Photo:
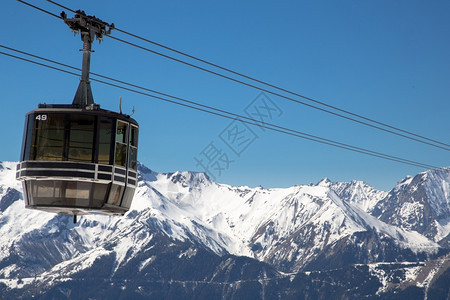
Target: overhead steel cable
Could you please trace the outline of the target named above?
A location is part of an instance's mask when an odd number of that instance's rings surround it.
[[[170,51],[189,58],[208,65],[230,73],[253,81],[275,89],[304,99],[321,105],[347,114],[391,129],[395,130],[432,142],[445,146],[450,147],[450,144],[445,143],[399,128],[364,116],[326,103],[300,94],[275,85],[244,74],[219,65],[175,49],[173,48],[129,32],[119,28],[115,27],[115,30],[135,38]],[[52,0],[46,0],[49,2],[64,9],[74,12],[75,11]]]
[[[371,119],[336,107],[308,97],[292,92],[276,86],[217,65],[182,52],[127,32],[115,27],[115,30],[177,53],[204,63],[242,77],[246,78],[265,85],[291,94],[324,106],[362,119],[392,129],[388,129],[375,125],[319,107],[292,98],[242,81],[213,71],[193,64],[150,49],[125,40],[108,35],[108,37],[118,41],[166,58],[186,65],[235,82],[282,98],[332,115],[339,117],[376,129],[405,138],[434,147],[449,151],[450,151],[450,145],[439,141],[435,140],[380,122]],[[47,0],[47,1],[64,9],[74,12],[76,11],[61,5],[51,0]],[[22,0],[17,0],[20,2],[35,8],[36,7]],[[46,12],[51,15],[62,18],[42,9],[38,8],[40,10]],[[412,136],[405,135],[407,134]]]
[[[55,67],[41,63],[34,61],[21,57],[0,51],[0,54],[14,58],[25,61],[31,63],[48,68],[76,76],[80,76],[80,74],[72,72]]]
[[[75,13],[75,11],[71,9],[56,2],[49,0],[46,1],[49,2],[61,8],[72,12]]]
[[[61,19],[61,16],[57,15],[46,10],[36,6],[32,4],[22,0],[16,0],[19,2],[26,5],[36,9],[40,11],[55,17]]]
[[[310,104],[292,98],[272,91],[264,88],[259,87],[254,85],[213,71],[176,58],[170,56],[153,50],[119,38],[112,36],[107,36],[107,37],[140,49],[169,59],[189,66],[209,73],[232,81],[267,93],[276,96],[283,98],[290,101],[336,116],[373,128],[393,134],[402,137],[421,143],[438,148],[448,151],[450,151],[450,145],[441,146],[425,141],[388,129],[375,125],[350,117]]]
[[[255,78],[216,64],[172,48],[156,42],[150,40],[136,35],[126,31],[119,28],[115,28],[115,30],[146,42],[181,55],[200,62],[214,67],[233,74],[253,81],[278,90],[304,99],[315,103],[347,114],[379,125],[423,139],[432,142],[436,143],[441,145],[450,147],[450,144],[444,143],[437,140],[426,137],[388,124],[383,122],[377,121],[368,117],[355,113],[349,111],[306,96],[300,94],[286,89],[270,83]],[[52,2],[54,1],[46,0]]]
[[[379,155],[383,155],[390,158],[399,160],[403,160],[412,163],[416,163],[412,161],[393,156],[384,154],[366,149],[350,145],[319,137],[295,130],[269,123],[264,122],[233,113],[196,102],[174,96],[129,83],[106,76],[91,72],[91,76],[92,75],[126,85],[136,88],[144,90],[150,92],[163,96],[172,98],[183,102],[193,104],[205,108],[219,112],[228,114],[240,119],[246,119],[253,122],[258,122],[257,126],[261,126],[262,124],[266,124],[273,127],[278,129],[287,131],[305,136],[316,139],[319,139],[325,142],[333,143],[344,147],[353,148],[357,150],[369,152],[373,154]],[[15,49],[2,45],[0,47],[13,51],[42,60],[79,71],[82,70],[79,68],[75,67],[48,59],[29,53]],[[433,166],[427,165],[426,168],[435,167]],[[68,72],[68,73],[73,75],[76,73]]]
[[[265,128],[277,132],[313,141],[347,150],[380,158],[422,168],[438,168],[438,167],[398,157],[385,154],[367,149],[346,144],[312,135],[295,130],[243,116],[210,106],[159,92],[142,87],[109,77],[92,73],[92,75],[133,87],[133,89],[116,84],[93,78],[91,80],[125,90],[164,101],[200,111],[222,117],[243,122],[251,125]],[[65,70],[10,54],[4,52],[0,52],[1,54],[28,62],[72,75],[79,76],[80,74]],[[0,47],[36,58],[49,62],[80,71],[80,69],[32,54],[1,45]],[[150,94],[146,92],[136,90],[136,88],[177,100],[177,101]],[[184,102],[181,103],[176,101]]]

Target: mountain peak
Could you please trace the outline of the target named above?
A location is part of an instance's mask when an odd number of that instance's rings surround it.
[[[182,171],[178,171],[174,172],[165,174],[167,179],[169,179],[172,183],[176,184],[180,184],[185,187],[190,186],[209,185],[207,184],[213,183],[212,182],[206,173],[202,172]]]
[[[326,177],[324,178],[315,185],[318,186],[329,187],[332,182],[329,178]]]
[[[384,201],[378,203],[374,211],[374,215],[384,222],[409,230],[414,230],[424,235],[433,241],[438,242],[444,239],[448,236],[450,227],[450,168],[441,168],[427,171],[420,173],[413,177],[409,176],[398,182],[396,186],[388,195]]]
[[[153,181],[155,181],[157,178],[158,173],[155,172],[150,169],[141,163],[139,161],[137,166],[138,172],[138,176],[139,176],[138,180]]]

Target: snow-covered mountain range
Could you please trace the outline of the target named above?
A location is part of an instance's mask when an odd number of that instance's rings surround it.
[[[287,188],[273,189],[238,187],[215,183],[203,173],[179,172],[163,174],[155,173],[143,165],[139,165],[139,184],[130,210],[124,217],[84,216],[74,225],[70,217],[25,209],[20,184],[15,179],[15,162],[1,162],[0,167],[0,287],[0,294],[13,295],[26,291],[24,298],[38,295],[44,291],[52,291],[53,295],[66,295],[69,299],[75,288],[68,283],[85,278],[121,278],[121,291],[129,290],[123,280],[146,278],[147,282],[166,282],[195,282],[200,285],[206,282],[227,282],[254,279],[256,283],[271,279],[281,285],[280,278],[295,278],[350,268],[370,267],[364,270],[370,278],[380,278],[382,271],[391,276],[384,264],[405,262],[404,277],[425,290],[440,278],[449,279],[450,225],[450,168],[432,170],[401,180],[391,192],[378,191],[362,181],[335,182],[325,179],[315,185],[300,185]],[[236,285],[221,290],[221,297],[236,296]],[[378,294],[390,290],[385,279],[377,279],[380,285],[375,290]],[[133,287],[135,293],[149,296],[144,282]],[[421,268],[435,263],[425,276]]]

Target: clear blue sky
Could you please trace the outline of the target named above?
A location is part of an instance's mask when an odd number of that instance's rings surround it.
[[[327,103],[450,144],[450,1],[285,1],[278,3],[271,1],[76,1],[58,0],[62,4],[74,9],[81,9],[108,22],[114,22],[117,27],[215,63]],[[158,173],[180,170],[204,171],[194,158],[201,159],[213,146],[232,161],[221,173],[214,171],[218,182],[239,185],[278,187],[314,183],[325,177],[335,181],[363,180],[380,189],[388,190],[406,175],[415,175],[424,169],[383,160],[255,128],[239,140],[234,140],[235,153],[224,142],[228,130],[240,130],[231,121],[162,102],[93,82],[92,87],[96,103],[107,109],[118,110],[119,97],[124,98],[123,110],[131,113],[132,107],[136,108],[135,118],[141,125],[139,160]],[[92,71],[177,96],[243,114],[260,92],[123,44],[105,37],[105,42],[93,44]],[[0,146],[0,160],[18,161],[25,113],[37,107],[37,103],[71,103],[79,78],[0,55],[1,117],[2,139]],[[279,110],[271,122],[311,134],[437,166],[449,166],[449,152],[420,144],[369,128],[269,95]],[[3,13],[0,23],[0,44],[80,67],[81,63],[81,42],[62,21],[13,0],[3,0],[0,5]],[[33,0],[34,4],[59,15],[61,9],[43,0]],[[137,42],[131,38],[113,32],[114,36]]]

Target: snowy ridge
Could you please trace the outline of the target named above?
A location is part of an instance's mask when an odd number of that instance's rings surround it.
[[[27,277],[40,274],[49,280],[56,280],[62,271],[66,277],[74,276],[103,260],[110,262],[110,275],[119,272],[138,256],[160,243],[163,236],[174,242],[186,242],[203,247],[221,256],[227,254],[251,257],[271,264],[284,272],[295,272],[306,267],[324,267],[335,261],[346,264],[387,260],[395,261],[399,256],[414,260],[419,256],[423,257],[435,255],[442,248],[433,240],[418,232],[383,220],[383,214],[376,215],[380,210],[390,208],[392,197],[411,190],[420,191],[416,182],[426,182],[424,191],[440,205],[449,199],[435,199],[439,197],[448,197],[449,168],[432,175],[419,174],[420,179],[407,178],[390,193],[378,191],[363,182],[335,183],[325,179],[316,185],[301,185],[280,189],[251,188],[246,186],[236,187],[213,182],[204,173],[178,172],[163,174],[156,173],[139,164],[139,182],[130,211],[123,217],[83,216],[77,224],[72,224],[69,217],[25,209],[20,191],[22,186],[14,179],[15,163],[3,161],[0,165],[0,204],[9,203],[0,213],[0,278]],[[150,255],[138,263],[143,270],[156,258]],[[189,249],[177,255],[182,258],[195,256],[197,250]],[[342,251],[350,251],[354,257],[348,262],[339,258]],[[439,236],[448,236],[450,229],[446,222],[439,230]],[[435,207],[440,216],[450,218],[447,210]],[[408,203],[421,203],[423,198]],[[11,285],[21,285],[16,281],[10,281]],[[391,251],[389,257],[383,244]]]
[[[340,198],[344,199],[348,202],[353,203],[359,207],[366,212],[371,213],[378,202],[385,198],[388,193],[387,192],[379,191],[362,181],[358,181],[354,180],[350,182],[331,182],[329,179],[325,178],[316,185],[321,186],[326,186],[333,190]]]
[[[441,169],[430,171],[424,174],[424,185],[426,192],[429,197],[430,206],[438,219],[444,219],[450,215],[450,169]]]
[[[413,177],[409,177],[399,182],[395,188],[388,194],[384,200],[377,203],[373,211],[374,215],[384,222],[409,230],[415,231],[436,242],[440,242],[449,237],[450,229],[450,168],[442,168],[423,172]]]
[[[172,219],[183,222],[178,215],[187,216],[203,226],[220,234],[220,239],[210,237],[232,254],[250,256],[265,261],[276,259],[281,260],[296,260],[304,262],[309,260],[319,251],[345,237],[357,232],[362,232],[374,227],[377,232],[390,236],[403,248],[411,248],[413,252],[428,251],[435,252],[439,246],[420,235],[385,224],[365,211],[370,210],[386,195],[361,182],[334,184],[322,182],[316,186],[296,186],[284,189],[270,189],[242,187],[233,187],[212,182],[202,173],[177,172],[170,174],[157,174],[156,180],[146,183],[161,194],[166,200],[182,210],[164,209]],[[335,187],[338,192],[351,191],[351,195],[347,201],[343,201],[331,188]],[[299,244],[292,240],[294,236],[301,234],[303,242]],[[309,241],[310,246],[304,247],[305,241]],[[224,239],[228,243],[221,243]],[[283,251],[279,251],[282,244]]]
[[[0,162],[0,189],[1,187],[0,192],[3,197],[4,193],[4,187],[13,188],[18,190],[21,189],[21,183],[15,179],[15,175],[17,162],[3,161],[5,162]]]

